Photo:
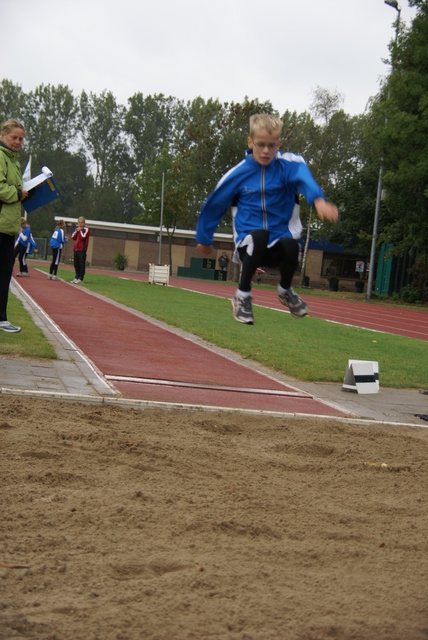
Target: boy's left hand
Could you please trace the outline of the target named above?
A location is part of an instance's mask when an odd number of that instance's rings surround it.
[[[338,209],[333,203],[327,202],[322,198],[315,199],[314,205],[316,209],[318,217],[322,220],[328,220],[332,222],[337,222],[338,218]]]

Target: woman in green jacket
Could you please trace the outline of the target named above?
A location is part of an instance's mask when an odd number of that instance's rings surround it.
[[[2,124],[0,139],[0,330],[7,332],[19,332],[22,328],[12,325],[7,319],[7,305],[10,282],[12,275],[14,259],[14,248],[15,236],[20,232],[21,216],[21,202],[29,195],[22,187],[22,176],[18,154],[24,140],[25,132],[23,125],[16,120],[9,120]]]

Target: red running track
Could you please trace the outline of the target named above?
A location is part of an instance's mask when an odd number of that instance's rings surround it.
[[[256,371],[159,325],[154,321],[150,321],[133,312],[92,294],[81,287],[64,282],[48,280],[46,274],[32,268],[30,278],[21,278],[18,283],[22,288],[115,386],[126,398],[173,403],[317,415],[343,416],[347,413],[306,393],[286,385],[272,377]]]
[[[339,300],[312,295],[306,296],[302,295],[309,306],[309,315],[330,321],[387,333],[428,341],[428,309],[406,308],[379,304],[375,304],[362,297],[361,301]],[[203,293],[229,299],[233,297],[236,287],[224,283],[194,280],[182,278],[171,277],[169,281],[170,286]],[[270,289],[253,288],[253,304],[286,311],[285,307],[279,302],[275,286]],[[147,282],[149,277],[145,274],[127,273],[123,277]],[[118,277],[117,273],[110,270],[91,269],[92,272],[100,273],[114,277]]]
[[[309,312],[311,316],[366,329],[400,335],[421,340],[428,341],[428,309],[406,308],[379,304],[375,304],[362,297],[361,301],[339,300],[312,295],[302,295],[309,306]],[[169,281],[170,286],[231,299],[236,288],[224,283],[194,280],[182,278],[171,277]],[[253,304],[286,311],[284,306],[279,302],[275,286],[270,289],[253,289]],[[148,276],[144,274],[137,274],[127,273],[124,277],[148,282]],[[91,271],[117,277],[117,272],[93,269]]]
[[[428,309],[412,309],[389,305],[374,304],[362,297],[361,301],[345,300],[338,300],[311,295],[306,296],[302,295],[309,306],[309,314],[317,318],[372,330],[428,341]],[[236,287],[220,282],[212,282],[208,280],[195,280],[172,277],[169,281],[170,286],[220,297],[232,299]],[[285,311],[285,307],[279,302],[275,286],[270,289],[253,289],[253,304]],[[149,277],[145,274],[127,273],[123,277],[147,282]],[[90,271],[117,277],[117,272],[94,269]]]

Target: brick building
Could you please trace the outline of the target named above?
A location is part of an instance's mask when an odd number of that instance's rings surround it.
[[[89,265],[96,267],[113,268],[113,259],[118,253],[125,254],[128,260],[127,270],[149,272],[149,264],[170,264],[170,241],[166,229],[163,230],[161,243],[159,227],[88,220],[86,222],[91,231],[87,257]],[[338,277],[341,290],[354,290],[356,280],[367,281],[368,265],[367,256],[346,252],[338,245],[332,245],[326,242],[318,242],[311,239],[309,243],[305,271],[312,288],[329,289],[329,279],[333,276]],[[178,267],[190,267],[191,259],[202,257],[196,250],[195,231],[190,230],[176,229],[171,240],[171,275],[177,275]],[[228,280],[237,279],[238,275],[236,267],[232,261],[233,247],[233,239],[231,234],[215,233],[214,238],[214,250],[212,256],[217,267],[219,257],[224,250],[229,257]],[[73,245],[71,241],[64,246],[63,260],[70,262],[73,257]],[[277,273],[267,270],[261,281],[270,284],[277,281]],[[76,226],[76,218],[63,218],[67,224],[67,235],[71,235]],[[300,274],[296,274],[294,284],[299,284]]]

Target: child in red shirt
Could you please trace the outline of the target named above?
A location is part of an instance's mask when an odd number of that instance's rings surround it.
[[[86,257],[90,232],[89,228],[85,226],[85,218],[82,216],[78,218],[78,226],[72,234],[72,238],[74,241],[74,258],[75,278],[70,282],[74,284],[80,284],[83,280],[85,275],[86,261]]]

